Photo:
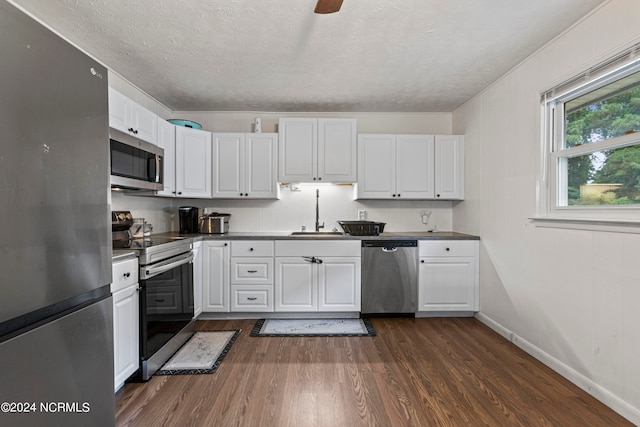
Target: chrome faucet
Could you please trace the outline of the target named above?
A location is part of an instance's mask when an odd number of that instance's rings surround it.
[[[316,189],[316,211],[315,228],[315,232],[319,232],[320,228],[324,228],[325,226],[324,221],[321,225],[319,222],[319,189]]]

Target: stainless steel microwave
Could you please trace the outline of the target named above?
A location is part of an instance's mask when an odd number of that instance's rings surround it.
[[[110,128],[110,182],[112,188],[121,188],[129,190],[141,190],[154,191],[163,190],[164,151],[162,148],[112,128]]]

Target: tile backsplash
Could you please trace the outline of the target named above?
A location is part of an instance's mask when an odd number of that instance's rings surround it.
[[[350,185],[320,185],[302,184],[293,186],[285,185],[281,186],[281,198],[277,200],[178,199],[141,196],[112,192],[112,210],[130,210],[135,217],[143,217],[154,226],[154,232],[177,231],[179,227],[177,214],[179,206],[195,206],[204,209],[231,214],[230,225],[230,232],[249,232],[290,231],[299,230],[303,224],[309,230],[313,230],[315,223],[316,189],[319,189],[319,204],[320,222],[325,224],[324,232],[335,228],[342,232],[337,220],[357,220],[358,210],[366,210],[366,220],[386,222],[385,231],[393,232],[410,231],[426,231],[435,227],[444,231],[452,229],[452,202],[444,201],[354,200],[354,187]],[[428,226],[422,223],[421,211],[431,211]]]

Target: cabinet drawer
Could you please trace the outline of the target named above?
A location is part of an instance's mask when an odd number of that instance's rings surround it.
[[[231,286],[231,311],[258,312],[270,312],[274,311],[273,298],[273,286],[269,285],[256,285],[251,287],[239,285]]]
[[[330,256],[361,257],[361,240],[355,240],[278,240],[276,243],[276,252],[277,256],[295,257],[304,256]]]
[[[113,263],[112,268],[113,281],[111,285],[111,292],[113,293],[123,289],[132,285],[138,283],[138,262],[137,258],[131,259]]]
[[[273,270],[274,262],[273,258],[232,258],[231,263],[231,284],[269,284],[273,285]]]
[[[478,245],[477,241],[448,241],[445,240],[441,241],[419,241],[419,256],[422,257],[459,256],[476,256],[476,253]]]
[[[231,257],[268,257],[274,255],[274,241],[232,241],[231,246]]]
[[[183,312],[183,304],[181,290],[179,287],[171,286],[166,287],[152,288],[147,287],[146,300],[148,314],[179,314]]]

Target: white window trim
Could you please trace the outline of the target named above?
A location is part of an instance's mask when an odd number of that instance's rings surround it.
[[[537,207],[536,215],[530,218],[537,227],[559,228],[631,233],[640,233],[640,205],[619,205],[614,208],[607,206],[558,206],[557,199],[558,180],[563,176],[557,166],[559,158],[571,157],[611,148],[632,145],[640,140],[640,133],[624,135],[602,141],[554,151],[554,141],[562,142],[564,114],[558,107],[567,101],[636,72],[640,71],[640,59],[636,55],[640,45],[636,45],[602,64],[596,66],[579,76],[561,84],[543,94],[541,98],[541,138],[540,165],[536,191]],[[554,122],[560,120],[560,126],[553,126]]]

